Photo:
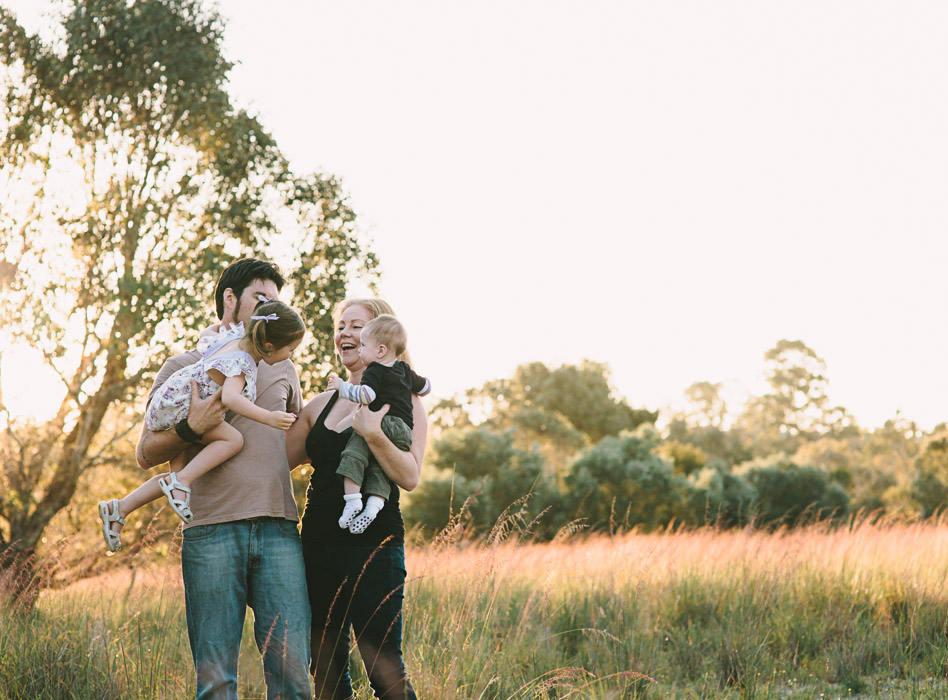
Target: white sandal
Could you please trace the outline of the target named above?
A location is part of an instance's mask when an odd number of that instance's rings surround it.
[[[121,549],[120,531],[115,531],[111,529],[111,523],[116,522],[124,526],[126,522],[126,518],[119,514],[119,504],[117,498],[110,501],[103,501],[99,502],[98,507],[99,515],[102,522],[102,530],[105,542],[110,552],[115,552]]]
[[[190,503],[191,489],[183,485],[178,479],[175,472],[170,472],[167,477],[160,477],[158,480],[158,485],[167,498],[174,512],[185,522],[190,522],[193,518],[193,514],[190,508]],[[186,494],[184,499],[175,498],[172,493],[173,490],[183,491]]]

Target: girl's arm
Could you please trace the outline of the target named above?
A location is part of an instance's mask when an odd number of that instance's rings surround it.
[[[427,431],[427,416],[421,401],[417,396],[412,396],[413,416],[412,445],[410,451],[404,452],[396,447],[383,433],[381,427],[381,419],[388,411],[388,405],[383,406],[379,411],[373,412],[361,405],[355,412],[352,425],[353,429],[364,438],[379,464],[388,477],[404,490],[411,491],[418,486],[426,447]]]
[[[301,410],[299,417],[286,433],[286,450],[289,467],[293,469],[302,464],[311,463],[305,448],[306,439],[316,420],[331,396],[331,392],[323,392],[307,403]]]
[[[231,377],[226,377],[216,369],[208,369],[208,375],[217,383],[222,386],[221,400],[226,408],[245,417],[266,425],[285,430],[289,428],[296,418],[293,414],[277,411],[270,411],[257,406],[241,393],[246,383],[246,377],[242,374]]]

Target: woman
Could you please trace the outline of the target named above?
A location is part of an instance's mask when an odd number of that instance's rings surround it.
[[[401,647],[403,591],[406,574],[404,560],[404,527],[399,507],[399,489],[413,490],[419,482],[427,435],[427,417],[418,397],[413,397],[412,447],[409,452],[400,451],[382,432],[381,419],[387,409],[373,412],[340,398],[336,391],[322,393],[307,404],[287,434],[287,452],[291,468],[304,462],[314,466],[300,529],[312,612],[312,660],[316,697],[337,700],[353,697],[348,671],[350,627],[355,630],[356,640],[373,690],[378,698],[416,698],[402,660]],[[344,482],[335,474],[342,452],[353,430],[364,438],[385,473],[395,485],[386,506],[362,534],[353,534],[338,525]],[[351,383],[358,384],[365,367],[359,355],[361,328],[380,313],[394,314],[388,303],[375,298],[345,300],[335,310],[335,347]]]

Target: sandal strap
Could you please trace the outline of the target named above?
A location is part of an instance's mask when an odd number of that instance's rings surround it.
[[[175,472],[170,472],[170,478],[166,482],[171,489],[178,490],[188,493],[191,493],[191,488],[184,485],[179,481],[177,477]]]
[[[118,499],[112,499],[107,510],[107,518],[109,522],[117,522],[123,525],[126,525],[126,518],[120,514]]]

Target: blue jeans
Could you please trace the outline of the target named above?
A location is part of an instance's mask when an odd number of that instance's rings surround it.
[[[378,547],[339,546],[307,544],[304,548],[311,605],[313,611],[312,650],[315,693],[319,700],[342,700],[353,695],[348,669],[350,629],[354,632],[362,660],[375,696],[389,700],[415,700],[416,696],[408,677],[402,658],[402,609],[406,573],[403,547],[399,545]]]
[[[312,694],[308,671],[309,659],[310,611],[306,590],[305,572],[298,529],[294,522],[278,518],[255,518],[246,520],[190,527],[183,532],[182,571],[185,590],[188,633],[197,678],[196,700],[236,700],[238,659],[243,626],[247,605],[253,610],[255,642],[262,653],[268,700],[310,700]]]

